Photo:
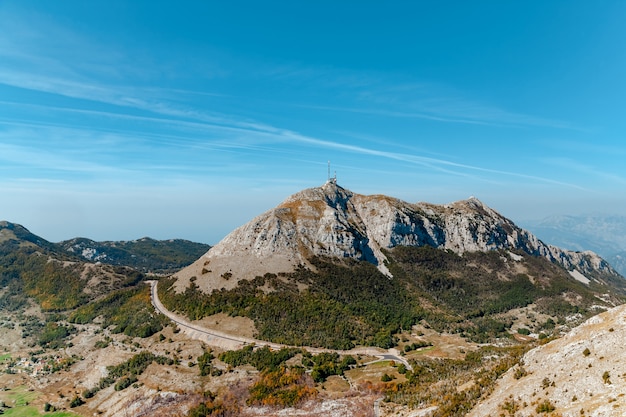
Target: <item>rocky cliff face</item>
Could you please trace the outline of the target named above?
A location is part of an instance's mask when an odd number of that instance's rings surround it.
[[[284,202],[235,230],[192,265],[178,274],[178,278],[203,277],[198,283],[203,290],[232,288],[239,279],[249,279],[266,273],[289,272],[299,265],[308,265],[307,260],[316,255],[364,260],[371,262],[389,277],[384,250],[399,246],[417,246],[428,245],[442,249],[448,249],[460,254],[470,251],[487,251],[501,249],[515,250],[542,257],[560,264],[572,272],[577,279],[588,282],[619,276],[606,262],[592,252],[571,252],[545,244],[475,198],[444,205],[421,203],[414,204],[381,195],[367,196],[353,193],[330,181],[320,187],[303,190],[287,198]]]

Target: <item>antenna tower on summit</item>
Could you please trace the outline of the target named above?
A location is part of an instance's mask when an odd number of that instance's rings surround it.
[[[336,172],[336,170],[334,176],[335,177],[331,177],[330,172],[331,172],[330,165],[330,161],[328,161],[328,176],[327,183],[336,184],[337,179]]]

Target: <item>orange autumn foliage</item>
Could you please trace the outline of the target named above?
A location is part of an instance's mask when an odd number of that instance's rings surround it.
[[[299,367],[289,368],[283,366],[275,371],[267,371],[262,374],[260,378],[250,389],[250,397],[248,400],[248,405],[262,405],[282,407],[287,407],[294,406],[309,398],[313,398],[317,393],[313,385],[311,378],[305,374],[304,369]]]

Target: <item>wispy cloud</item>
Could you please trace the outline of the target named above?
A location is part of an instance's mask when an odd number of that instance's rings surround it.
[[[543,158],[544,162],[550,165],[558,167],[566,172],[575,172],[580,174],[584,174],[582,178],[599,178],[604,182],[608,182],[620,184],[626,184],[626,179],[624,176],[618,175],[612,172],[608,172],[597,167],[566,157],[560,157],[556,158]]]
[[[619,155],[626,156],[626,148],[623,144],[623,138],[619,137],[608,142],[606,140],[602,141],[590,141],[585,138],[579,140],[570,138],[564,139],[553,137],[543,137],[536,142],[544,148],[551,149],[559,152],[560,153],[576,153],[586,155],[592,154],[603,155]]]
[[[87,38],[35,14],[36,28],[18,19],[0,19],[12,35],[0,40],[0,57],[7,63],[0,70],[0,82],[11,86],[86,100],[96,101],[183,118],[256,128],[253,124],[239,118],[231,120],[225,115],[203,113],[160,100],[173,95],[202,95],[214,97],[225,97],[222,93],[200,92],[151,86],[143,88],[125,86],[119,81],[131,79],[141,80],[136,65],[132,65],[126,54],[101,44],[95,44]],[[303,92],[321,90],[332,93],[336,99],[332,103],[307,103],[293,104],[305,108],[336,112],[358,113],[383,117],[426,120],[444,123],[496,126],[537,126],[561,129],[579,129],[572,123],[511,111],[473,99],[469,99],[452,87],[426,81],[417,81],[401,74],[395,74],[348,70],[330,67],[311,67],[291,64],[281,65],[255,62],[255,65],[243,65],[247,72],[239,71],[236,76],[253,79],[259,77],[265,82],[283,83]],[[95,81],[94,77],[110,80],[106,85]],[[271,126],[261,125],[258,130],[271,131]],[[254,71],[248,71],[249,66],[262,67]],[[98,54],[86,53],[98,50]]]
[[[548,127],[556,129],[581,130],[580,128],[568,122],[547,119],[539,117],[509,112],[498,108],[488,106],[475,102],[465,101],[461,98],[440,98],[436,100],[426,98],[422,100],[413,98],[409,101],[390,104],[376,103],[380,100],[361,100],[362,107],[335,106],[303,104],[294,104],[299,107],[334,112],[356,113],[384,117],[427,120],[436,122],[503,127]]]
[[[578,189],[583,189],[578,185],[559,181],[547,178],[519,173],[492,169],[453,162],[453,161],[434,158],[417,155],[404,154],[367,148],[355,145],[345,144],[304,136],[294,132],[285,131],[284,135],[294,140],[316,146],[332,149],[342,150],[348,152],[384,158],[408,163],[434,169],[451,174],[459,175],[463,176],[468,175],[468,171],[489,174],[505,175],[507,176],[560,185]]]
[[[581,127],[570,122],[507,110],[500,106],[483,102],[479,99],[468,98],[466,94],[453,86],[447,86],[440,83],[427,80],[418,81],[404,74],[349,70],[330,67],[302,67],[295,65],[282,65],[272,69],[264,69],[263,75],[275,78],[301,88],[308,86],[334,93],[337,101],[344,104],[294,103],[293,105],[305,108],[337,112],[357,113],[395,118],[418,119],[446,123],[517,127],[536,126],[558,129],[581,130]]]
[[[47,51],[50,42],[43,38],[41,32],[29,30],[25,25],[12,24],[12,28],[23,37],[12,36],[0,41],[0,57],[10,64],[0,67],[0,84],[80,100],[65,107],[41,104],[20,104],[52,111],[156,125],[162,128],[141,131],[139,126],[110,127],[104,123],[74,128],[72,138],[88,137],[96,132],[117,136],[118,140],[129,139],[157,140],[173,149],[177,146],[227,151],[263,152],[288,154],[296,152],[277,145],[285,144],[339,151],[354,155],[364,155],[418,166],[455,176],[478,177],[488,180],[497,175],[576,188],[580,187],[548,178],[460,163],[449,159],[424,156],[418,153],[401,153],[334,140],[323,139],[238,114],[228,114],[199,107],[192,101],[171,100],[172,93],[187,96],[207,94],[218,98],[221,94],[197,93],[168,88],[132,87],[115,81],[126,78],[121,74],[128,66],[123,53],[105,53],[102,59],[92,58],[86,62],[59,50],[58,45],[69,45],[83,57],[86,50],[102,50],[71,31],[48,22],[49,37],[60,39],[53,52]],[[538,126],[568,129],[574,128],[567,123],[511,112],[462,97],[436,85],[403,79],[396,81],[389,75],[324,68],[292,67],[276,68],[274,72],[264,74],[275,80],[282,80],[292,84],[310,85],[302,89],[321,88],[328,90],[343,87],[339,105],[301,103],[299,107],[325,111],[357,113],[394,118],[418,119],[447,123],[495,126]],[[29,160],[33,166],[56,166],[63,170],[89,172],[111,171],[115,168],[96,160],[89,162],[70,161],[63,154],[51,163],[50,158],[39,151],[16,146],[4,145],[2,159]],[[71,126],[58,121],[18,119],[0,119],[6,125],[38,127],[58,131]],[[175,170],[180,165],[157,162],[151,166]],[[107,106],[89,106],[84,103],[103,104]]]
[[[31,146],[20,146],[8,144],[0,144],[0,160],[13,165],[26,166],[43,169],[47,171],[52,170],[58,171],[88,173],[109,173],[124,174],[128,175],[130,172],[121,168],[104,165],[89,161],[83,161],[78,158],[65,156],[59,153],[52,154],[45,150],[39,150]]]
[[[200,132],[218,131],[229,134],[227,140],[198,142],[197,138],[182,134],[170,135],[155,133],[145,133],[143,137],[171,141],[168,145],[175,146],[183,145],[216,150],[226,150],[269,151],[275,153],[295,153],[279,149],[271,149],[267,147],[269,143],[295,143],[321,149],[337,150],[352,154],[366,155],[423,167],[451,175],[468,177],[483,173],[488,176],[501,175],[580,189],[580,186],[543,177],[499,170],[459,163],[451,160],[430,157],[412,153],[399,153],[307,136],[290,130],[248,120],[237,120],[236,116],[216,116],[193,110],[180,110],[171,108],[167,104],[147,105],[144,100],[137,99],[125,103],[135,103],[138,109],[148,109],[160,116],[140,116],[110,112],[54,107],[56,111],[79,113],[90,115],[161,124],[180,129],[190,129]],[[97,166],[78,166],[71,168],[76,170],[85,169],[91,171],[102,169]],[[17,157],[14,152],[5,154],[12,158]],[[233,138],[239,138],[244,141],[232,141]],[[32,160],[40,161],[44,158],[33,158]],[[56,124],[48,127],[59,128]],[[31,123],[24,123],[25,127]]]

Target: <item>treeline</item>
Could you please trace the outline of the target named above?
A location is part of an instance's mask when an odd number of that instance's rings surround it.
[[[275,372],[279,369],[285,367],[285,363],[290,359],[299,354],[302,354],[301,364],[303,368],[311,371],[311,376],[315,382],[324,382],[329,376],[336,375],[342,375],[351,367],[357,364],[356,359],[350,355],[342,356],[333,352],[324,352],[314,355],[305,350],[292,348],[285,348],[275,351],[266,346],[255,349],[255,345],[249,345],[239,350],[222,352],[218,358],[223,362],[233,367],[245,365],[251,365],[261,372]]]
[[[304,352],[302,362],[303,366],[311,369],[311,376],[315,382],[320,383],[325,382],[328,377],[335,375],[343,376],[345,371],[349,370],[353,366],[357,364],[356,360],[353,356],[349,355],[341,357],[336,353],[323,352],[316,355],[312,355],[308,352]]]
[[[202,293],[193,280],[185,291],[177,294],[172,287],[173,279],[162,279],[159,286],[160,296],[166,307],[196,319],[219,313],[248,317],[254,321],[258,338],[288,345],[349,349],[357,345],[368,345],[388,348],[398,344],[394,334],[408,329],[421,320],[436,330],[458,333],[476,342],[486,342],[497,337],[509,337],[512,321],[505,318],[508,311],[535,303],[539,312],[553,315],[560,319],[574,313],[591,314],[587,308],[596,302],[593,291],[572,279],[564,269],[541,258],[524,255],[523,265],[527,272],[521,274],[506,251],[466,253],[461,256],[453,252],[426,247],[397,247],[387,252],[392,279],[385,276],[371,263],[351,260],[338,261],[319,257],[310,260],[314,268],[301,268],[292,273],[279,275],[270,274],[250,280],[241,280],[235,289]],[[260,288],[272,288],[269,293]],[[569,293],[576,296],[564,298]]]
[[[65,339],[72,334],[76,332],[75,328],[54,322],[47,322],[38,335],[38,344],[44,348],[57,349],[65,347]]]
[[[593,301],[595,295],[584,285],[570,278],[563,268],[539,257],[525,256],[523,265],[528,272],[522,275],[512,266],[513,262],[506,251],[468,252],[461,256],[455,253],[428,247],[396,247],[390,252],[392,272],[402,277],[427,295],[447,306],[456,313],[473,317],[499,313],[527,305],[543,298],[557,298],[567,292],[577,293],[581,298],[581,307]],[[533,283],[528,276],[533,276]]]
[[[523,274],[518,272],[506,251],[468,252],[461,256],[451,251],[446,251],[427,247],[397,247],[389,252],[390,268],[395,278],[405,281],[422,299],[430,300],[432,304],[444,313],[439,315],[427,314],[426,319],[431,326],[440,331],[458,332],[474,341],[485,342],[494,337],[507,337],[511,323],[501,315],[512,309],[523,307],[535,302],[538,312],[552,315],[562,319],[574,313],[590,314],[588,309],[596,298],[590,288],[572,279],[563,268],[539,257],[524,256],[524,268],[528,271]],[[568,301],[563,294],[577,294]]]
[[[255,345],[248,345],[241,349],[232,351],[225,351],[219,355],[219,359],[223,362],[233,367],[248,365],[254,366],[258,370],[262,372],[267,370],[270,371],[275,371],[283,364],[297,354],[303,351],[300,349],[284,348],[277,351],[273,351],[267,346],[255,349]]]
[[[235,289],[217,291],[207,294],[201,292],[193,281],[183,293],[176,293],[172,287],[173,279],[162,279],[159,285],[159,297],[168,308],[183,313],[193,320],[221,312],[252,318],[260,338],[288,345],[325,347],[339,349],[349,349],[357,345],[372,345],[388,348],[397,343],[393,335],[402,329],[409,329],[424,316],[424,312],[414,298],[399,281],[389,279],[378,271],[374,265],[366,262],[347,261],[344,265],[317,258],[312,260],[317,269],[316,273],[303,268],[293,273],[278,277],[270,273],[250,281],[242,280]],[[265,293],[259,288],[267,284],[274,288],[273,292]],[[309,288],[299,292],[296,283],[304,284]]]

